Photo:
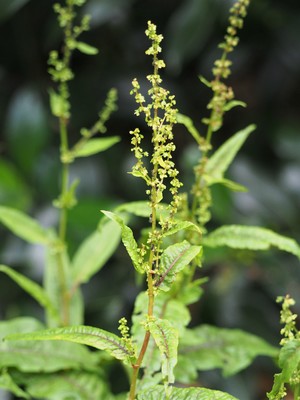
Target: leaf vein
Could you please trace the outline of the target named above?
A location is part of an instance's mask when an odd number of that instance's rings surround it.
[[[176,263],[184,254],[189,249],[186,249],[180,253],[173,261],[167,269],[164,274],[161,275],[159,280],[155,282],[154,286],[157,287],[158,287],[162,284],[166,277],[172,269]]]

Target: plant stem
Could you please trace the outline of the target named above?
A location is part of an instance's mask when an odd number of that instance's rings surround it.
[[[142,346],[136,363],[133,367],[133,371],[129,395],[129,400],[135,400],[136,386],[138,378],[138,374],[145,354],[149,343],[150,337],[150,332],[146,330]],[[149,320],[153,315],[154,303],[153,268],[153,264],[155,257],[155,251],[157,251],[152,242],[151,245],[148,263],[149,271],[147,275],[148,293],[148,312],[147,314]],[[156,230],[156,221],[157,215],[156,211],[157,203],[157,190],[156,185],[158,169],[157,161],[153,166],[152,175],[152,185],[150,199],[151,197],[151,234],[152,240],[154,234]],[[154,75],[156,75],[158,71],[156,64],[156,57],[154,54]],[[154,107],[154,113],[153,119],[155,120],[158,115],[158,111],[157,107]],[[157,131],[155,128],[153,131],[153,140],[157,135]],[[155,151],[155,140],[152,141],[154,142],[154,153]],[[154,88],[154,93],[157,91],[155,86]]]
[[[129,395],[129,400],[135,400],[136,387],[138,376],[139,371],[145,354],[149,343],[150,337],[150,332],[146,331],[141,349],[136,363],[133,367],[133,373],[131,379],[131,383]],[[148,284],[148,318],[153,316],[154,301],[154,297],[153,282],[152,272],[150,271],[147,276]],[[149,261],[153,258],[153,250],[150,254]]]
[[[68,152],[68,138],[67,125],[68,121],[67,117],[63,116],[59,118],[59,122],[61,149],[60,148],[62,162],[61,183],[60,205],[59,226],[59,239],[63,248],[66,244],[67,216],[68,210],[68,205],[66,200],[68,192],[69,178],[69,164],[64,161],[63,156]],[[69,325],[70,316],[70,294],[68,290],[64,256],[64,251],[59,251],[57,256],[58,266],[58,275],[60,291],[61,307],[61,324],[65,326]],[[71,56],[71,50],[68,45],[68,41],[72,36],[73,18],[69,18],[64,31],[65,35],[63,53],[63,63],[65,68],[69,68]],[[60,95],[66,102],[68,97],[68,87],[67,82],[61,81],[59,88]],[[70,16],[73,15],[73,0],[67,0],[67,11]]]
[[[198,171],[197,172],[195,186],[197,192],[199,190],[202,194],[205,186],[208,186],[203,177],[208,159],[208,154],[211,143],[212,135],[214,131],[213,126],[214,117],[216,113],[216,109],[212,108],[210,114],[209,121],[210,121],[207,127],[206,136],[205,140],[206,144],[204,149],[202,149],[202,153]],[[191,212],[192,219],[193,217],[196,224],[198,222],[195,220],[196,210],[200,202],[200,208],[202,205],[203,199],[196,192],[193,196]],[[221,57],[220,61],[224,61],[227,59],[228,51],[224,50]],[[214,81],[219,82],[221,79],[221,73],[215,75]],[[213,98],[216,94],[214,91]],[[204,226],[200,226],[200,228],[204,228]]]
[[[294,400],[299,400],[300,396],[300,387],[299,383],[296,387],[295,385],[294,392]]]
[[[61,242],[65,242],[67,222],[67,209],[64,199],[61,206],[60,218],[59,223],[59,237]],[[65,198],[66,194],[68,190],[69,170],[69,166],[67,163],[63,163],[62,167],[61,182],[61,199]],[[61,156],[68,150],[68,142],[66,122],[62,117],[60,120],[60,128],[61,150]]]
[[[65,326],[69,324],[69,318],[70,298],[67,287],[67,283],[64,265],[64,260],[63,251],[58,252],[58,272],[60,288],[61,303],[62,307],[61,324]],[[59,238],[62,246],[65,246],[66,237],[67,217],[67,206],[64,199],[65,199],[68,190],[69,172],[69,165],[64,162],[62,166],[61,183],[61,196],[62,202],[60,210],[59,223]],[[61,154],[63,154],[67,151],[68,147],[67,128],[67,124],[66,120],[61,118],[60,123]]]
[[[150,340],[150,332],[146,331],[141,349],[136,363],[133,367],[133,373],[131,379],[131,383],[129,395],[129,400],[135,400],[136,387],[138,376],[139,371]],[[151,249],[149,257],[149,266],[150,270],[147,275],[148,289],[148,318],[153,316],[154,302],[154,294],[153,279],[153,275],[152,277],[153,272],[151,269],[153,263],[154,255],[154,251],[155,250]],[[152,209],[152,232],[154,232],[156,228],[156,208],[153,204]]]

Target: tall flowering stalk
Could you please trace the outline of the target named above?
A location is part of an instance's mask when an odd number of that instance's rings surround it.
[[[229,25],[224,40],[219,46],[223,51],[221,57],[215,61],[213,71],[213,78],[210,82],[203,78],[200,80],[205,84],[212,89],[213,95],[207,107],[210,111],[210,117],[203,118],[202,122],[207,125],[206,135],[200,143],[200,148],[202,155],[198,165],[195,168],[195,183],[192,189],[193,200],[191,215],[196,218],[199,225],[204,232],[205,226],[211,217],[210,209],[212,201],[210,188],[207,182],[203,178],[208,160],[208,153],[211,148],[211,142],[212,134],[222,127],[224,114],[232,108],[238,105],[245,106],[243,102],[234,100],[234,94],[233,89],[224,82],[230,76],[232,63],[228,58],[229,54],[233,52],[239,41],[238,34],[238,30],[242,28],[244,20],[247,14],[247,8],[251,0],[239,0],[230,8]]]
[[[178,171],[175,167],[172,157],[175,147],[173,140],[173,127],[176,122],[176,116],[177,112],[175,98],[169,91],[161,86],[162,80],[159,71],[166,66],[164,61],[158,57],[161,50],[162,35],[156,34],[156,26],[148,21],[147,37],[151,40],[151,46],[145,53],[153,58],[153,73],[146,77],[151,85],[148,94],[150,100],[147,104],[145,97],[141,93],[137,78],[132,81],[133,88],[131,92],[135,97],[138,107],[135,112],[137,116],[144,115],[145,122],[150,130],[152,149],[151,154],[143,150],[141,143],[145,135],[137,128],[130,132],[132,136],[131,143],[137,161],[132,170],[132,175],[143,178],[148,188],[145,192],[149,197],[151,212],[150,218],[151,226],[147,242],[139,250],[144,263],[147,276],[148,292],[148,320],[153,316],[154,301],[156,292],[155,285],[160,275],[160,264],[161,244],[163,235],[171,228],[174,221],[173,217],[177,210],[179,203],[178,190],[182,184],[178,178]],[[130,393],[130,399],[134,399],[138,374],[150,339],[150,331],[146,330],[143,343],[133,372]],[[167,181],[169,181],[169,189],[172,199],[168,207],[169,211],[167,220],[162,218],[157,223],[157,215],[167,187]],[[145,165],[147,161],[150,166]]]

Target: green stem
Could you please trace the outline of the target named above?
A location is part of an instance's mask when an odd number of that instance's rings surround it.
[[[155,254],[158,250],[158,246],[154,247],[152,242],[148,261],[149,271],[147,275],[148,293],[148,314],[147,312],[148,319],[153,316],[154,304],[154,296],[153,273],[154,275],[153,267],[153,263],[155,259]],[[129,395],[129,400],[135,400],[136,388],[138,377],[139,371],[144,357],[147,350],[150,338],[150,332],[146,330],[142,346],[136,363],[133,367],[133,371]],[[152,176],[151,199],[151,234],[153,239],[156,229],[156,225],[157,213],[156,209],[157,205],[157,190],[156,185],[158,170],[158,165],[156,162],[153,166]],[[158,71],[156,64],[156,55],[154,55],[154,59],[153,63],[154,67],[154,74],[156,75]],[[157,133],[158,128],[153,131],[154,154],[155,152],[155,140]],[[158,111],[157,107],[154,107],[154,114],[153,119],[157,120],[156,119],[158,115]],[[157,92],[157,88],[153,87],[155,93]]]
[[[300,396],[300,385],[298,385],[300,384],[296,385],[293,391],[294,391],[294,400],[299,400]]]
[[[215,111],[213,108],[210,113],[209,122],[207,129],[206,136],[206,144],[204,150],[203,148],[200,164],[201,168],[201,172],[205,173],[205,167],[208,160],[208,153],[211,143],[212,136],[213,132],[213,128],[212,121],[214,117]],[[198,205],[201,200],[198,196],[194,194],[192,202],[192,206],[191,213],[193,219],[196,220],[195,215]],[[201,192],[201,185],[207,185],[203,180],[202,174],[198,174],[196,178],[195,187],[197,193],[197,187]],[[228,53],[224,50],[221,57],[221,61],[226,61]],[[221,81],[221,75],[219,74],[215,76],[215,81]],[[213,95],[215,97],[215,91]],[[201,208],[201,203],[200,206]]]
[[[133,373],[131,379],[131,383],[129,395],[129,400],[135,400],[136,387],[138,378],[139,371],[144,357],[147,350],[150,338],[150,332],[146,330],[143,342],[137,361],[133,366]],[[152,272],[150,271],[148,274],[148,318],[153,316],[154,302],[154,293]],[[153,253],[151,250],[149,261],[150,263],[151,257],[153,260]]]
[[[67,215],[68,211],[66,205],[64,204],[64,200],[68,191],[69,169],[67,164],[63,164],[62,169],[62,173],[61,177],[62,181],[61,186],[61,198],[63,202],[61,206],[60,212],[59,227],[59,235],[60,241],[64,243],[66,238],[67,218]]]
[[[65,267],[64,252],[60,251],[57,256],[58,274],[61,304],[61,324],[65,326],[69,325],[70,317],[70,294],[68,290],[67,280]],[[63,162],[61,176],[61,191],[60,198],[61,202],[60,206],[59,225],[59,239],[62,246],[66,246],[66,238],[68,206],[66,203],[66,199],[68,191],[69,181],[69,166],[66,162],[62,161]],[[65,67],[68,68],[70,63],[71,51],[68,45],[68,41],[72,36],[73,18],[70,18],[65,28],[64,33],[65,35],[63,53],[64,51],[63,62]],[[68,152],[68,137],[67,126],[68,120],[64,117],[60,117],[59,121],[61,148],[61,158],[63,161],[63,156]],[[61,97],[67,101],[68,95],[68,87],[66,82],[61,82],[59,88]],[[67,0],[67,10],[69,15],[73,14],[73,0]]]
[[[64,256],[63,251],[59,251],[57,255],[58,276],[59,282],[60,291],[61,303],[61,308],[60,323],[63,327],[69,325],[69,318],[70,298],[69,293],[67,289],[65,272],[64,263]]]
[[[62,307],[61,308],[61,324],[65,326],[69,324],[70,297],[68,292],[67,283],[66,273],[64,265],[64,258],[63,251],[60,251],[57,258],[58,262],[58,274],[60,290],[61,302]],[[65,162],[62,166],[61,183],[61,197],[62,202],[60,210],[59,223],[59,238],[62,246],[65,246],[66,239],[67,217],[67,205],[65,204],[65,200],[68,189],[69,173],[69,166]],[[61,156],[66,152],[68,148],[67,125],[66,121],[64,119],[60,119],[60,128],[61,150]]]

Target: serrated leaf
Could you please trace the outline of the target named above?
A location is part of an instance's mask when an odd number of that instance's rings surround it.
[[[149,218],[151,214],[151,207],[149,201],[133,201],[135,202],[124,203],[119,206],[114,210],[117,212],[126,212],[130,213],[139,217],[142,217]],[[158,220],[161,217],[166,218],[169,216],[169,212],[167,209],[167,204],[161,203],[160,203],[158,208],[157,211],[157,216]]]
[[[229,139],[218,149],[215,152],[209,159],[206,166],[205,173],[213,178],[218,179],[222,179],[224,176],[224,174],[230,165],[243,144],[251,132],[255,130],[255,125],[250,125],[242,130],[238,132]]]
[[[176,278],[177,274],[182,270],[199,254],[203,247],[199,246],[190,245],[187,241],[183,241],[183,242],[172,245],[165,249],[161,256],[160,263],[160,275],[155,281],[154,286],[164,291],[170,290],[172,284]]]
[[[190,321],[190,314],[187,308],[182,303],[175,299],[169,297],[169,293],[159,292],[155,299],[154,308],[153,312],[155,316],[169,321],[179,334],[183,333],[184,329]],[[133,339],[137,345],[137,349],[141,347],[144,339],[145,331],[144,325],[145,319],[145,310],[147,310],[148,302],[148,296],[146,292],[141,292],[137,297],[135,302],[134,311],[132,318],[133,325],[131,330]],[[153,384],[154,374],[155,374],[156,379],[160,379],[156,371],[160,371],[161,365],[161,359],[159,351],[152,337],[150,339],[147,351],[143,360],[142,366],[146,367],[144,373],[143,377],[139,385],[143,387],[148,385],[148,381]]]
[[[248,190],[246,187],[228,179],[223,178],[217,179],[207,175],[205,175],[204,178],[208,184],[210,186],[216,184],[221,184],[226,187],[233,191],[242,192],[247,192]]]
[[[95,55],[99,52],[97,48],[90,45],[86,43],[79,41],[77,41],[76,44],[76,48],[82,53],[88,55]]]
[[[85,157],[96,154],[100,152],[104,151],[111,147],[120,141],[120,137],[116,136],[112,136],[114,137],[100,138],[90,139],[82,146],[77,149],[75,147],[74,152],[74,156],[77,157]]]
[[[178,332],[172,325],[168,320],[162,319],[153,319],[148,322],[148,327],[151,334],[159,350],[161,359],[161,369],[163,378],[167,379],[167,383],[174,383],[175,379],[173,371],[177,361],[178,336]]]
[[[185,230],[192,230],[200,234],[201,236],[201,231],[199,227],[197,225],[190,221],[176,221],[174,225],[172,225],[171,229],[170,229],[164,233],[164,237],[172,235],[180,231]]]
[[[23,289],[37,301],[41,306],[47,310],[53,319],[59,319],[57,310],[52,303],[47,294],[45,290],[39,285],[35,282],[23,275],[15,271],[9,267],[4,265],[0,265],[0,271],[6,274],[12,279]]]
[[[23,384],[25,385],[27,390],[33,398],[48,400],[64,400],[68,399],[85,400],[113,400],[114,398],[111,394],[105,380],[98,375],[82,371],[76,372],[63,371],[59,373],[48,375],[29,376],[25,379]]]
[[[119,360],[127,361],[133,356],[126,347],[121,339],[113,333],[97,328],[89,326],[79,325],[81,326],[74,326],[61,328],[57,328],[45,330],[24,334],[13,334],[6,337],[5,339],[11,341],[11,340],[48,341],[65,341],[82,344],[106,351],[112,356]]]
[[[295,255],[300,259],[300,247],[295,240],[278,234],[268,229],[259,227],[251,226],[229,225],[225,225],[212,232],[204,239],[203,244],[209,247],[214,247],[227,246],[233,248],[239,249],[262,250],[267,250],[272,246]]]
[[[109,218],[114,221],[120,226],[121,230],[122,241],[132,261],[133,265],[137,272],[141,273],[142,274],[145,272],[142,265],[141,264],[140,260],[140,256],[138,252],[138,246],[133,234],[132,230],[124,223],[123,219],[116,214],[108,211],[101,210],[101,212]]]
[[[282,371],[274,376],[274,383],[271,392],[267,393],[268,398],[273,400],[282,398],[282,393],[284,389],[286,384],[293,384],[293,378],[299,376],[300,364],[300,340],[294,339],[288,341],[281,349],[279,355],[279,360],[278,364]]]
[[[197,129],[195,127],[193,123],[192,119],[185,115],[178,113],[176,114],[177,122],[183,124],[199,145],[202,141],[201,136]]]
[[[45,229],[34,219],[22,212],[9,207],[0,206],[0,222],[16,235],[22,239],[30,243],[49,244],[49,232]]]
[[[121,234],[121,230],[119,226],[115,224],[115,222],[107,219],[104,223],[100,224],[98,229],[87,238],[79,247],[76,253],[75,253],[71,268],[72,268],[72,274],[75,287],[81,283],[85,283],[89,281],[91,277],[101,269],[114,252],[120,242]]]
[[[74,343],[57,342],[55,343],[48,341],[39,342],[35,341],[28,342],[24,341],[3,341],[3,338],[11,334],[18,335],[23,335],[24,332],[30,332],[43,329],[44,327],[40,322],[32,318],[26,318],[17,318],[13,320],[0,322],[0,368],[13,367],[24,372],[51,372],[63,369],[73,369],[96,370],[97,361],[93,354],[85,347]]]
[[[175,370],[175,375],[181,382],[188,383],[192,382],[197,376],[197,371],[203,371],[217,368],[221,368],[224,376],[229,376],[235,374],[248,366],[257,356],[262,355],[272,357],[276,357],[278,353],[277,349],[266,342],[262,339],[252,334],[240,330],[219,328],[207,325],[203,325],[193,329],[187,329],[180,342],[179,350],[178,363]]]
[[[164,387],[159,385],[158,386],[151,388],[146,389],[148,390],[143,391],[138,394],[138,400],[200,400],[238,400],[230,394],[224,392],[202,388],[192,387],[194,388],[179,388],[173,387],[171,393],[170,397],[166,396]]]
[[[28,399],[30,399],[30,396],[16,384],[10,375],[5,371],[4,370],[0,376],[0,388],[8,391],[13,394],[19,398]]]
[[[151,213],[151,209],[149,201],[133,201],[135,202],[126,203],[122,204],[115,209],[116,212],[127,212],[135,215],[141,217],[149,218],[149,217]]]

